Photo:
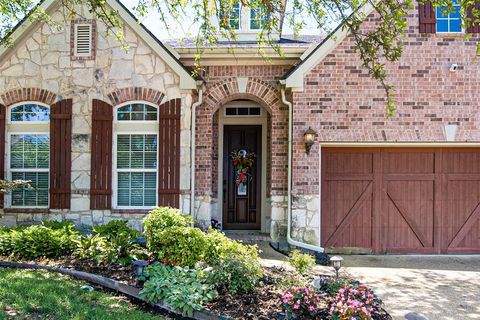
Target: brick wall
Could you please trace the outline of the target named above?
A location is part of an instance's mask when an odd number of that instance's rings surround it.
[[[294,120],[294,194],[318,194],[319,161],[318,142],[344,141],[397,142],[445,142],[444,124],[458,124],[456,141],[480,141],[479,118],[480,78],[480,62],[474,61],[477,36],[465,42],[462,35],[420,34],[418,28],[418,19],[417,10],[413,10],[408,18],[410,27],[408,31],[405,50],[399,62],[394,64],[388,64],[389,81],[395,88],[395,97],[397,110],[395,117],[387,120],[385,111],[386,101],[385,93],[376,81],[369,78],[356,53],[352,51],[353,42],[350,37],[345,40],[304,78],[304,92],[293,93],[295,111]],[[308,157],[305,153],[303,142],[303,133],[310,125],[318,134],[317,142]],[[364,23],[365,28],[376,21],[372,15]],[[459,68],[456,72],[450,72],[449,68],[452,63],[458,64]]]

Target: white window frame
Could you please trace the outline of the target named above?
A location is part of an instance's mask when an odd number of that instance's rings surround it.
[[[435,32],[439,34],[464,34],[465,32],[464,28],[462,24],[461,18],[451,18],[450,15],[452,13],[449,13],[447,17],[438,18],[437,15],[437,9],[440,9],[441,11],[441,8],[435,8]],[[461,30],[459,31],[450,31],[450,21],[453,20],[460,20],[460,24]],[[438,31],[438,29],[437,24],[439,20],[448,22],[448,31]],[[460,7],[460,5],[454,3],[454,7]]]
[[[12,121],[11,118],[11,110],[16,107],[23,105],[30,104],[35,104],[49,109],[49,116],[51,112],[51,109],[49,105],[40,102],[34,101],[21,101],[23,102],[16,103],[8,107],[7,114],[7,124],[16,126],[18,125],[22,125],[49,124],[51,120],[43,121]]]
[[[73,48],[74,52],[73,52],[75,57],[91,57],[93,54],[93,42],[94,36],[93,34],[94,30],[93,25],[92,23],[75,23],[74,26],[74,39],[73,37],[74,44]],[[89,49],[88,53],[78,53],[77,50],[78,29],[79,27],[83,27],[85,26],[89,27],[90,34],[89,45]]]
[[[50,177],[50,163],[51,151],[49,147],[49,168],[17,168],[12,169],[11,166],[10,151],[12,135],[47,135],[49,138],[49,144],[50,142],[50,131],[9,131],[6,146],[6,161],[5,161],[8,179],[12,181],[13,172],[46,172],[49,176],[49,189],[51,184]],[[12,206],[12,194],[11,192],[6,195],[7,208],[33,208],[43,208],[41,209],[49,208],[50,202],[50,194],[48,194],[48,200],[46,206]],[[14,122],[15,126],[18,123]],[[23,123],[28,123],[27,121]]]
[[[148,101],[142,100],[131,100],[117,105],[114,109],[114,131],[112,145],[113,150],[112,167],[113,171],[112,178],[113,179],[112,184],[112,208],[117,209],[125,209],[129,210],[136,209],[153,209],[158,203],[158,174],[159,170],[158,165],[159,129],[158,125],[160,120],[159,113],[159,106]],[[117,143],[118,135],[155,135],[157,138],[157,169],[117,169]],[[156,172],[156,189],[155,196],[156,198],[154,206],[118,206],[118,172]],[[157,120],[118,120],[118,108],[134,103],[140,103],[149,105],[157,109]]]
[[[248,8],[248,30],[251,31],[257,31],[257,32],[262,30],[262,27],[261,27],[257,29],[251,28],[252,17],[251,13],[252,13],[253,8]],[[258,20],[257,18],[256,20]]]
[[[263,109],[260,105],[256,106],[249,105],[251,106],[243,105],[228,105],[230,106],[225,106],[223,111],[224,113],[224,117],[229,118],[237,118],[241,117],[242,118],[261,117],[263,116]],[[249,115],[251,114],[245,115],[227,115],[227,109],[237,109],[239,108],[249,108],[247,109],[255,108],[259,108],[260,110],[260,114],[256,115]]]
[[[239,2],[237,2],[239,7],[238,20],[238,28],[232,28],[231,23],[231,11],[229,11],[227,12],[228,18],[228,25],[229,29],[236,31],[242,30],[242,25],[243,7],[241,3]],[[232,6],[232,10],[234,7],[234,6]],[[235,5],[235,3],[233,4]]]
[[[159,170],[158,165],[158,155],[159,135],[158,130],[154,132],[152,131],[138,130],[140,131],[133,130],[125,131],[119,130],[114,132],[112,145],[113,151],[112,172],[113,170],[112,179],[113,179],[112,184],[113,189],[112,192],[112,208],[117,209],[151,209],[157,206],[158,202],[158,174]],[[138,168],[132,169],[127,168],[125,169],[117,169],[117,143],[118,135],[155,135],[157,138],[157,169],[142,169]],[[155,206],[118,206],[118,172],[156,172],[156,181],[155,202]],[[147,122],[151,123],[155,121],[139,121],[142,122]],[[124,121],[127,122],[136,122],[134,121]]]
[[[148,124],[159,123],[159,107],[156,105],[150,102],[141,100],[135,100],[127,102],[117,105],[114,110],[114,123],[123,124]],[[157,119],[155,120],[118,120],[118,109],[127,105],[134,104],[136,103],[141,104],[145,104],[153,107],[156,108],[157,112]]]

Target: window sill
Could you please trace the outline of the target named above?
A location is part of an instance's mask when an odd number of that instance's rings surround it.
[[[21,213],[40,214],[46,214],[50,213],[50,210],[47,208],[5,208],[3,209],[5,213]]]
[[[111,212],[113,214],[147,214],[153,209],[112,209]]]

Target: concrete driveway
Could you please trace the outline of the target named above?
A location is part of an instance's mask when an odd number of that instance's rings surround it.
[[[480,256],[420,256],[416,255],[350,256],[345,255],[345,271],[373,288],[385,304],[386,308],[395,319],[463,320],[474,319],[480,319]]]

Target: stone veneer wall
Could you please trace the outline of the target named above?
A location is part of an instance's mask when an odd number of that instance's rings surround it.
[[[302,233],[308,233],[306,239],[318,244],[320,224],[317,217],[311,216],[320,203],[319,194],[319,146],[320,142],[445,142],[444,125],[451,124],[458,125],[456,141],[480,142],[480,86],[479,61],[474,61],[477,37],[465,42],[462,35],[420,34],[418,28],[418,14],[415,8],[408,17],[409,28],[403,55],[398,63],[388,65],[389,78],[387,82],[394,86],[397,109],[396,115],[391,119],[386,119],[385,107],[386,101],[385,93],[378,83],[369,78],[367,71],[363,68],[357,54],[352,51],[353,42],[351,38],[346,39],[304,78],[304,92],[294,92],[293,99],[295,108],[294,121],[294,158],[293,173],[294,221]],[[310,126],[319,134],[309,156],[306,156],[302,137],[304,132]],[[365,29],[375,23],[375,17],[371,14],[364,24]],[[456,72],[450,72],[449,68],[452,63],[458,64],[459,68]]]
[[[110,103],[109,95],[113,92],[121,93],[132,92],[132,88],[139,90],[152,89],[165,95],[164,101],[176,98],[182,98],[181,133],[181,174],[182,210],[188,213],[189,208],[188,191],[190,187],[190,109],[192,102],[191,92],[179,90],[179,77],[132,30],[126,28],[125,33],[128,51],[111,36],[107,38],[105,25],[97,22],[96,60],[71,60],[70,55],[70,21],[64,21],[61,8],[51,15],[54,21],[66,26],[63,30],[57,30],[44,24],[26,39],[23,43],[16,45],[10,56],[0,62],[0,96],[5,104],[11,104],[11,92],[21,92],[22,88],[35,89],[42,89],[60,98],[73,98],[72,149],[72,189],[71,210],[34,210],[6,209],[0,216],[0,225],[13,225],[17,223],[29,223],[46,219],[67,219],[80,223],[88,224],[103,223],[113,219],[126,219],[137,229],[141,228],[141,220],[145,213],[137,211],[102,210],[90,211],[89,206],[90,170],[91,99],[100,99]],[[90,15],[85,8],[78,8],[78,12],[84,16]]]

